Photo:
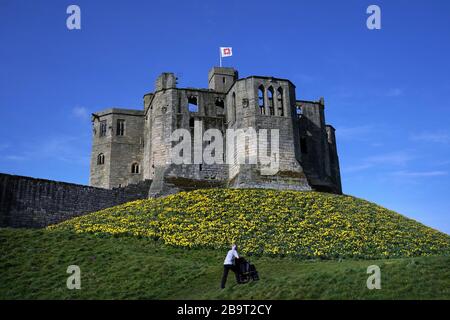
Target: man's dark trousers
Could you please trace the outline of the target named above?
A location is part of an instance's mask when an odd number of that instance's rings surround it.
[[[226,283],[229,271],[230,270],[231,270],[235,273],[236,279],[237,280],[238,280],[238,276],[237,271],[234,265],[224,264],[224,268],[223,273],[221,284],[221,288],[225,288],[225,283]]]

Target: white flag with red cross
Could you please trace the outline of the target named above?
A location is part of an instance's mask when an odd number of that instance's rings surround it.
[[[232,56],[232,47],[220,47],[221,57],[228,57]]]

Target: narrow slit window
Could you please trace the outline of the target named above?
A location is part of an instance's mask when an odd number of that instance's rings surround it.
[[[236,96],[235,92],[233,92],[232,99],[232,108],[233,116],[233,120],[236,121]]]
[[[274,98],[274,92],[272,87],[269,87],[268,92],[268,96],[269,114],[271,115],[275,115],[274,101],[273,96]]]
[[[277,91],[277,97],[278,113],[280,116],[284,116],[284,103],[283,94],[283,90],[280,86]]]

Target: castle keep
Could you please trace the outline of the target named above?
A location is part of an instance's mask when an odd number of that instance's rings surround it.
[[[291,81],[274,77],[252,76],[239,79],[237,71],[232,68],[214,67],[208,73],[208,89],[186,88],[177,88],[177,79],[173,73],[163,73],[157,78],[154,92],[144,94],[142,110],[112,108],[93,114],[93,139],[90,175],[90,186],[110,189],[125,186],[152,179],[149,192],[151,196],[204,187],[247,187],[304,190],[314,190],[337,193],[342,192],[334,128],[325,122],[323,97],[318,101],[297,100],[294,85]],[[225,138],[227,129],[244,129],[253,128],[257,131],[263,129],[279,129],[279,171],[273,175],[261,175],[261,164],[236,163],[232,164],[174,164],[170,162],[171,150],[174,145],[171,136],[174,130],[182,128],[194,133],[194,123],[201,121],[203,132],[212,128],[220,130]],[[251,145],[245,148],[246,155],[250,156],[258,151]],[[239,157],[236,148],[231,158]]]
[[[325,122],[324,100],[314,101],[296,100],[295,85],[288,80],[270,77],[252,76],[239,79],[237,71],[232,68],[214,68],[208,74],[208,89],[177,88],[174,73],[163,73],[157,78],[155,91],[144,95],[142,111],[113,108],[93,114],[93,141],[91,159],[90,186],[67,183],[0,173],[0,227],[43,227],[92,212],[131,201],[169,194],[183,190],[212,187],[257,188],[267,188],[301,190],[315,190],[342,194],[334,128]],[[213,129],[222,134],[221,139],[233,141],[226,133],[233,130],[247,132],[252,128],[255,132],[278,130],[278,148],[273,146],[271,139],[264,153],[275,155],[278,170],[268,175],[265,169],[266,163],[230,161],[209,163],[174,164],[172,150],[179,144],[171,136],[176,129],[183,129],[194,137],[199,130],[198,123],[202,132]],[[225,148],[223,159],[251,158],[260,153],[261,144],[246,143],[243,148]],[[203,139],[200,143],[200,148],[205,150],[216,142]],[[192,140],[190,149],[193,154],[199,148],[197,141]]]

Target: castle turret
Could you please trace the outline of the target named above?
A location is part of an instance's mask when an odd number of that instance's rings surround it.
[[[208,88],[213,90],[217,92],[227,93],[234,83],[238,78],[238,71],[233,68],[225,67],[214,67],[209,71],[208,78]]]
[[[159,91],[165,89],[169,89],[176,88],[176,81],[177,79],[173,73],[165,73],[167,72],[163,73],[157,78],[155,86],[155,91]]]

